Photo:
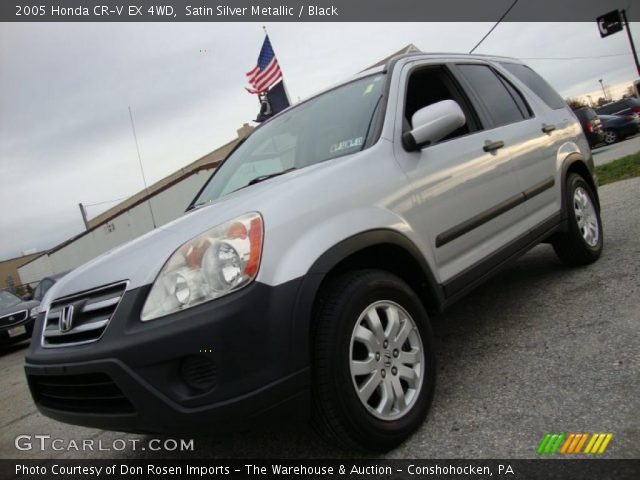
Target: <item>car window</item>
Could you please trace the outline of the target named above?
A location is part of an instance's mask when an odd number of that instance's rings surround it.
[[[466,120],[465,124],[439,142],[445,141],[481,129],[474,110],[462,93],[462,89],[452,77],[444,66],[430,66],[419,68],[412,72],[409,77],[405,94],[403,132],[410,130],[412,117],[420,109],[444,100],[455,100],[463,110]]]
[[[521,81],[539,97],[546,104],[552,109],[559,109],[563,108],[567,105],[562,98],[542,77],[529,67],[521,64],[507,63],[501,63],[502,66]]]
[[[42,282],[43,284],[42,280],[35,288],[33,298],[36,300],[41,300],[44,295],[42,293]]]
[[[21,299],[14,295],[6,291],[0,291],[0,308],[7,308],[19,304],[21,301]]]
[[[640,101],[636,99],[630,98],[620,100],[598,108],[597,113],[613,115],[617,114],[640,107]]]
[[[295,167],[295,149],[297,138],[287,131],[285,133],[268,138],[252,152],[250,156],[245,163],[241,164],[237,170],[233,173],[222,191],[221,195],[225,195],[246,185],[252,180],[261,176],[274,174]]]
[[[460,64],[458,67],[462,74],[471,85],[476,94],[487,107],[488,114],[491,118],[494,126],[500,126],[520,121],[526,118],[510,92],[507,86],[493,71],[489,66],[477,64]]]
[[[598,108],[598,112],[604,114],[611,114],[617,111],[621,110],[625,108],[624,105],[620,105],[617,101],[616,103],[608,105],[601,107]]]
[[[282,173],[294,168],[298,169],[341,156],[357,152],[363,149],[371,132],[374,115],[381,102],[385,76],[380,73],[350,82],[295,106],[270,120],[253,132],[224,162],[211,178],[194,203],[196,205],[207,203],[248,185],[257,178]]]
[[[34,293],[34,299],[38,300],[42,300],[43,297],[53,284],[53,283],[55,283],[48,279],[43,279],[38,285]]]
[[[520,91],[515,88],[510,82],[498,74],[498,75],[507,89],[518,106],[524,118],[529,118],[533,116],[533,113],[531,109]]]
[[[576,116],[581,119],[584,120],[591,120],[597,117],[597,116],[596,112],[592,109],[588,108],[581,108],[577,110],[575,110],[575,112]]]

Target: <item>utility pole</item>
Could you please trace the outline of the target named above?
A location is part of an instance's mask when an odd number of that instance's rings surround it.
[[[624,23],[633,55],[637,71],[640,77],[640,63],[638,59],[638,56],[628,22],[625,9],[622,9],[620,12]]]

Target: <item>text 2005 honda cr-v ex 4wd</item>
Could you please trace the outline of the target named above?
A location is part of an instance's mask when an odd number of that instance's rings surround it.
[[[64,422],[113,430],[175,433],[218,432],[249,428],[264,419],[281,418],[281,413],[307,412],[315,428],[325,437],[350,449],[389,450],[408,437],[424,420],[434,394],[436,367],[429,315],[440,312],[506,264],[540,242],[549,241],[563,262],[582,266],[598,259],[604,242],[591,152],[579,124],[563,100],[540,76],[517,60],[484,56],[421,54],[394,57],[390,62],[286,110],[254,130],[218,168],[181,218],[100,256],[63,277],[46,295],[26,360],[26,372],[33,397],[41,413]]]

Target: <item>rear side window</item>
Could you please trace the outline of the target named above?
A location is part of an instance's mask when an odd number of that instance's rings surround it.
[[[596,112],[592,109],[588,108],[580,108],[582,109],[575,110],[575,113],[578,118],[585,120],[591,120],[597,117],[597,116]]]
[[[627,98],[598,108],[597,112],[601,114],[618,114],[630,109],[633,110],[640,107],[640,103],[637,99],[631,98]]]
[[[602,114],[612,114],[617,112],[626,108],[625,106],[620,104],[620,103],[615,102],[617,103],[598,108],[598,112]]]
[[[462,74],[471,85],[476,94],[487,107],[490,116],[494,126],[499,126],[517,122],[526,118],[530,115],[522,111],[522,107],[518,103],[524,104],[523,100],[515,89],[495,74],[491,68],[485,65],[471,64],[459,64],[458,67]]]
[[[502,66],[521,81],[548,105],[552,109],[560,109],[567,106],[561,96],[538,74],[526,65],[509,63],[501,63]]]

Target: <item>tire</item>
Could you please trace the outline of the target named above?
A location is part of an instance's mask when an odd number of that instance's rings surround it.
[[[608,145],[610,145],[617,142],[619,139],[617,132],[609,129],[610,130],[605,130],[604,135],[604,142]]]
[[[318,307],[315,313],[315,329],[313,337],[313,404],[312,425],[319,435],[331,444],[358,451],[385,452],[397,446],[415,431],[424,421],[433,397],[435,385],[435,360],[432,332],[426,311],[414,292],[404,281],[394,275],[378,270],[361,270],[344,274],[334,279],[323,289]],[[378,384],[376,389],[365,389],[372,392],[365,404],[355,388]],[[384,331],[371,328],[370,318],[377,314],[381,327],[387,329],[387,337]],[[390,324],[398,325],[397,335],[390,331]],[[362,334],[364,324],[369,330],[370,336]],[[357,374],[361,368],[368,372],[362,375]],[[410,331],[404,343],[400,335],[404,336]],[[364,344],[361,338],[368,338]],[[398,400],[404,396],[404,403]]]
[[[603,232],[601,219],[594,192],[588,183],[579,174],[571,173],[567,178],[566,198],[564,200],[567,213],[568,230],[556,236],[552,242],[553,247],[558,257],[566,264],[573,266],[587,265],[593,263],[600,257],[603,246]]]

